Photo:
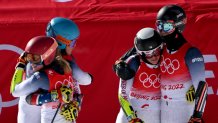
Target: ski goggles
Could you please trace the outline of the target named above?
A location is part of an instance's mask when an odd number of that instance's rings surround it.
[[[40,55],[30,54],[32,53],[27,53],[26,56],[26,60],[31,63],[42,63],[42,57]]]
[[[163,47],[162,43],[161,45],[154,49],[147,51],[139,51],[137,48],[137,52],[140,54],[145,56],[145,58],[150,59],[148,58],[152,58],[152,57],[161,55],[161,51]]]
[[[174,31],[175,29],[175,25],[174,21],[170,20],[166,21],[157,20],[156,23],[157,30],[160,32],[170,33]]]
[[[43,63],[47,65],[48,63],[46,62],[49,62],[50,58],[55,57],[56,51],[58,50],[56,50],[58,46],[57,42],[55,40],[54,42],[48,49],[48,50],[41,55],[39,55],[31,53],[26,53],[25,56],[27,61],[33,63]]]
[[[73,48],[74,47],[76,43],[76,39],[70,40],[69,40],[65,38],[60,35],[58,35],[54,38],[57,40],[66,45],[66,46],[70,46],[70,48]]]

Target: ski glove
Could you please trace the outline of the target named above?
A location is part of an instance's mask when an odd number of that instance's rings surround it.
[[[54,102],[55,101],[59,100],[60,102],[69,103],[71,100],[72,102],[73,96],[73,92],[72,88],[68,87],[64,85],[65,86],[63,86],[58,90],[53,90],[49,93],[51,93],[51,98]]]
[[[68,102],[72,101],[73,97],[73,92],[72,88],[66,86],[62,86],[60,89],[62,97],[62,101],[65,103],[70,103]]]
[[[191,103],[192,102],[194,102],[195,96],[195,90],[193,84],[186,93],[186,97],[187,101]]]
[[[74,120],[75,122],[78,116],[79,109],[78,108],[78,102],[74,101],[73,102],[64,104],[62,105],[60,114],[63,115],[66,120],[71,121],[73,122]]]
[[[117,76],[124,80],[126,80],[130,79],[135,76],[135,72],[132,70],[128,64],[121,60],[117,60],[119,61],[116,61],[115,65],[113,65],[113,70],[116,72]]]

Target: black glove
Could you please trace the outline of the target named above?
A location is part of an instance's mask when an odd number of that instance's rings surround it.
[[[115,65],[113,65],[113,70],[116,72],[117,76],[124,80],[127,80],[132,78],[133,76],[134,78],[135,73],[129,66],[128,64],[121,60],[117,60],[119,61],[116,61]]]
[[[194,112],[194,113],[191,117],[188,123],[204,123],[203,118],[202,120],[203,112],[195,111]]]
[[[189,121],[188,123],[204,123],[203,119],[201,118],[196,118],[192,116]]]

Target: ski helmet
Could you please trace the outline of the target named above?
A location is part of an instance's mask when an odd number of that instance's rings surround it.
[[[51,37],[43,36],[37,36],[33,38],[29,40],[29,41],[26,46],[25,51],[27,54],[31,54],[38,55],[41,57],[41,63],[42,61],[45,65],[49,65],[54,59],[56,54],[56,52],[58,45],[55,39]]]
[[[58,43],[58,47],[61,49],[65,49],[67,45],[73,47],[75,44],[78,37],[80,33],[78,27],[72,20],[60,17],[54,17],[56,18],[50,19],[52,20],[48,23],[46,31],[46,35],[52,37],[56,39]]]
[[[159,53],[158,56],[160,53],[163,46],[162,43],[162,39],[157,31],[152,28],[144,28],[139,31],[138,31],[134,40],[134,45],[136,49],[137,52],[141,55],[145,55],[145,57],[151,57],[157,53]]]
[[[181,33],[184,30],[186,22],[187,22],[187,20],[185,12],[182,8],[176,5],[167,5],[163,7],[159,10],[159,11],[157,15],[156,22],[157,29],[159,32],[163,31],[167,33],[171,33],[172,32],[176,29]]]

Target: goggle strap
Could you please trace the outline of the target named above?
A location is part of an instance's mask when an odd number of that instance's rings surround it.
[[[72,41],[65,38],[59,35],[58,35],[55,37],[56,39],[57,40],[64,44],[69,45],[70,45],[70,44]]]
[[[75,46],[76,42],[76,39],[72,40],[69,46],[71,47],[71,48]]]
[[[176,23],[175,22],[175,27],[178,27],[179,25],[186,24],[187,20],[185,17],[183,20]]]

